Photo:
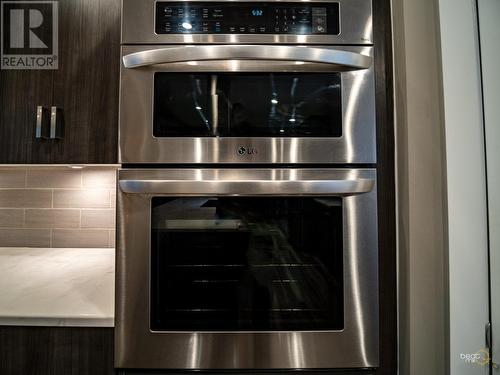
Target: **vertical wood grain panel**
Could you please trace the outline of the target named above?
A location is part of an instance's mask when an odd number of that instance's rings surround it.
[[[48,70],[0,70],[0,164],[17,164],[33,162],[40,163],[48,162],[50,153],[49,142],[35,139],[36,109],[38,105],[49,107],[52,100],[52,78],[53,72]]]
[[[119,0],[60,0],[60,50],[59,69],[54,74],[54,105],[62,109],[64,128],[64,138],[54,144],[51,161],[55,163],[115,163],[117,159],[118,91],[119,86],[120,48],[120,4]]]
[[[0,374],[7,375],[113,375],[113,329],[109,328],[25,327],[0,327]]]
[[[0,164],[49,163],[116,163],[117,159],[119,72],[120,63],[120,0],[59,0],[59,70],[0,70]],[[59,115],[63,118],[64,127],[63,140],[35,140],[34,135],[37,105],[41,105],[48,109],[53,105],[62,109]]]
[[[373,0],[374,53],[375,69],[377,144],[377,170],[379,258],[380,317],[380,367],[375,374],[384,375],[395,375],[397,371],[397,345],[398,341],[397,322],[397,281],[396,228],[395,177],[394,165],[395,161],[395,151],[393,105],[393,76],[392,53],[391,0]]]

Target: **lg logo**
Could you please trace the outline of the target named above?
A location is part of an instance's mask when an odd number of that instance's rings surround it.
[[[58,1],[1,1],[1,27],[2,31],[1,46],[1,69],[57,69],[58,29]]]
[[[254,155],[258,154],[257,149],[249,147],[240,146],[237,151],[238,155],[241,156],[250,155]]]

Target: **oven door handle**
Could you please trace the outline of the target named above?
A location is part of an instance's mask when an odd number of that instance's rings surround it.
[[[204,180],[200,181],[190,180],[119,180],[119,186],[122,192],[132,194],[199,196],[203,195],[220,196],[270,196],[274,195],[293,196],[351,196],[370,192],[375,184],[374,179],[361,179],[317,180]]]
[[[189,63],[200,61],[240,60],[267,61],[288,61],[294,66],[303,63],[325,64],[331,66],[333,71],[346,71],[368,69],[372,63],[372,57],[352,52],[325,48],[290,46],[256,45],[218,45],[214,46],[188,46],[154,49],[128,54],[123,57],[124,68],[136,68],[160,64]]]

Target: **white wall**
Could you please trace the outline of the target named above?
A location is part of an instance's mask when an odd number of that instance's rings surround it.
[[[394,0],[393,5],[393,25],[394,47],[397,159],[398,238],[399,270],[399,354],[400,375],[443,375],[447,373],[446,349],[446,262],[445,203],[445,176],[444,145],[442,121],[442,105],[441,68],[437,0]]]
[[[498,363],[500,359],[500,194],[500,137],[500,23],[500,0],[480,0],[478,4],[481,45],[481,51],[484,103],[484,110],[488,188],[489,224],[491,283],[491,309],[493,329],[493,360]]]
[[[488,321],[486,202],[486,182],[482,117],[481,88],[475,0],[393,0],[393,21],[396,113],[399,273],[400,374],[421,375],[464,375],[487,374],[487,367],[468,363],[461,359],[461,354],[475,353],[485,346],[484,324]],[[497,121],[493,138],[498,142],[492,147],[500,150],[499,126]],[[496,72],[500,59],[491,57],[489,69]],[[489,15],[491,24],[499,25],[500,17]],[[499,44],[500,37],[497,33],[490,41]],[[499,112],[500,104],[497,100],[492,106]],[[494,3],[498,6],[499,0],[478,0]],[[489,91],[500,91],[497,85]],[[500,287],[498,310],[500,314]],[[500,250],[498,256],[500,272]]]
[[[475,353],[485,346],[484,325],[488,321],[487,266],[487,243],[485,166],[483,136],[479,56],[475,4],[475,0],[439,0],[443,89],[446,149],[449,279],[449,339],[450,375],[465,375],[486,374],[488,368],[468,363],[460,358],[460,354]]]

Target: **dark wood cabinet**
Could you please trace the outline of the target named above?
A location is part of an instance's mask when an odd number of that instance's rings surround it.
[[[43,163],[48,162],[49,144],[35,139],[36,106],[50,107],[52,99],[53,72],[49,70],[28,71],[14,70],[8,71],[0,69],[0,163],[19,163],[38,162]]]
[[[0,164],[27,163],[117,163],[119,73],[120,61],[120,0],[59,0],[58,5],[58,70],[0,70]],[[49,113],[52,106],[57,107],[58,124],[62,139],[35,139],[35,130],[37,106],[43,106]],[[43,127],[50,127],[48,115]]]
[[[0,374],[5,375],[109,375],[115,374],[113,366],[113,328],[107,328],[30,327],[29,327],[0,327]]]

